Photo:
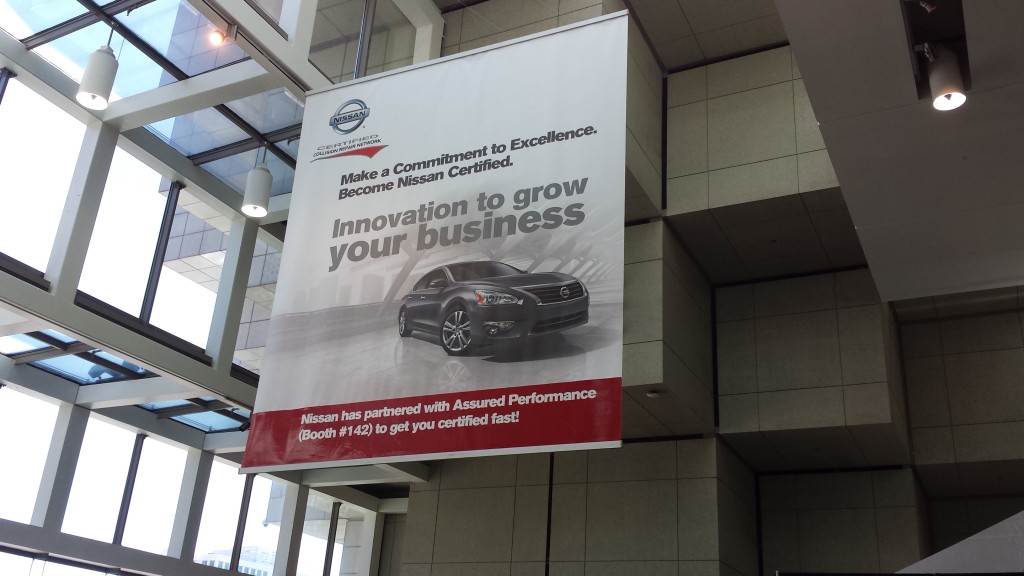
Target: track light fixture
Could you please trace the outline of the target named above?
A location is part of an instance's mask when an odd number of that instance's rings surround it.
[[[936,10],[937,6],[931,2],[927,0],[919,0],[918,5],[928,14],[930,14]]]
[[[79,103],[87,108],[95,110],[103,110],[107,108],[109,100],[118,67],[118,62],[110,46],[115,28],[111,27],[110,36],[106,45],[102,46],[89,56],[76,97]]]
[[[209,42],[214,46],[219,46],[226,41],[235,39],[237,32],[237,25],[233,24],[227,25],[227,31],[225,32],[215,28],[208,36]]]
[[[272,176],[265,162],[266,158],[266,147],[261,147],[264,154],[263,162],[259,162],[259,150],[256,156],[257,162],[248,174],[246,184],[243,203],[241,210],[245,215],[254,218],[262,218],[268,214],[269,199],[273,181]]]
[[[956,54],[940,45],[934,45],[926,42],[920,48],[927,60],[927,70],[930,89],[934,108],[941,111],[946,111],[956,109],[965,103],[966,98],[962,76]]]

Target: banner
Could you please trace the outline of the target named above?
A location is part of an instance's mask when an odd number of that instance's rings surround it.
[[[257,398],[243,464],[245,471],[316,467],[500,453],[617,446],[620,442],[627,20],[622,14],[311,94],[306,104],[286,237]]]

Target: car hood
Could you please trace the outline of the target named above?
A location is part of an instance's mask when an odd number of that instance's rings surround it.
[[[507,288],[531,286],[537,286],[557,284],[563,284],[577,280],[576,278],[567,274],[557,273],[536,273],[478,279],[471,281],[459,283],[468,286],[492,286],[496,288]]]

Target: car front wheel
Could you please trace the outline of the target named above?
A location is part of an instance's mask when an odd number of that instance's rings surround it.
[[[447,314],[441,328],[440,340],[442,346],[448,354],[456,356],[466,354],[472,346],[469,314],[461,305],[450,310]]]

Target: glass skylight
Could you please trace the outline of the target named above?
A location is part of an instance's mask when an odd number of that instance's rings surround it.
[[[0,0],[0,27],[15,38],[22,39],[47,29],[85,13],[86,9],[79,3],[74,0],[64,0],[41,2],[37,0]]]
[[[248,135],[214,108],[208,108],[188,114],[164,120],[147,126],[148,129],[163,139],[184,155],[188,156],[247,139]]]
[[[192,76],[245,59],[248,55],[235,43],[230,41],[215,45],[209,39],[210,33],[219,29],[186,2],[178,0],[157,0],[149,4],[120,14],[116,18],[186,74]]]
[[[263,158],[263,150],[252,150],[204,164],[201,166],[222,180],[240,193],[244,192],[246,180],[248,173],[254,167],[258,152],[260,160]],[[274,196],[291,192],[294,175],[294,170],[285,164],[272,153],[266,153],[266,163],[273,177],[271,195]]]
[[[237,114],[248,123],[263,134],[302,123],[303,108],[284,88],[280,88],[227,103],[226,106]]]
[[[110,100],[111,102],[147,91],[174,82],[174,78],[136,48],[116,34],[111,41],[111,47],[118,61],[118,68]],[[108,41],[110,27],[103,23],[97,23],[39,47],[35,51],[77,82],[81,81],[85,65],[89,56]]]

